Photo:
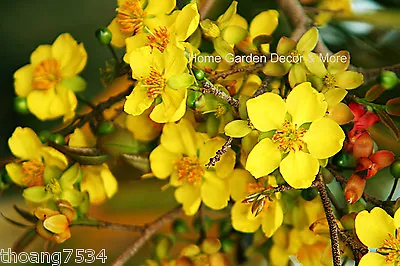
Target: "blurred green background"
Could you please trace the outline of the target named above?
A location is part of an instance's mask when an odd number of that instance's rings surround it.
[[[31,115],[17,115],[13,108],[14,91],[13,86],[13,73],[20,67],[28,63],[30,55],[39,44],[51,44],[60,33],[69,32],[78,42],[83,42],[88,53],[88,63],[82,75],[88,82],[88,87],[84,94],[85,98],[90,99],[104,90],[100,80],[99,68],[103,67],[106,59],[110,57],[109,51],[98,43],[93,34],[97,28],[106,26],[115,14],[116,0],[76,0],[64,1],[44,0],[38,1],[16,0],[14,1],[0,1],[0,16],[2,20],[0,27],[1,42],[0,47],[1,60],[0,73],[2,92],[0,99],[0,156],[5,156],[9,154],[7,141],[16,126],[28,126],[36,130],[50,129],[61,121],[41,122]],[[359,10],[372,9],[373,15],[356,18],[381,25],[377,27],[365,24],[351,24],[334,21],[329,25],[320,29],[321,35],[333,52],[345,49],[350,51],[353,65],[368,67],[378,67],[400,62],[400,51],[399,47],[400,35],[400,12],[392,8],[400,8],[400,1],[354,1],[354,9]],[[98,218],[118,222],[137,224],[149,222],[176,204],[170,189],[160,193],[161,186],[165,183],[151,180],[139,181],[139,173],[133,171],[123,174],[121,169],[115,173],[121,180],[119,193],[103,206],[91,208],[90,215]],[[134,240],[135,234],[131,233],[83,228],[72,229],[73,238],[59,248],[91,248],[98,251],[102,248],[107,248],[108,263],[114,258],[130,243]],[[238,12],[249,21],[261,11],[277,7],[274,0],[239,0]],[[13,188],[2,195],[0,201],[0,211],[13,218],[17,217],[11,205],[24,206],[20,190]],[[23,231],[0,219],[0,248],[9,248]],[[216,0],[216,6],[210,14],[210,18],[215,18],[224,11],[231,1],[227,0]],[[274,35],[276,44],[278,36],[287,35],[291,32],[287,21],[281,15],[281,24]],[[146,256],[150,255],[150,248],[144,248],[141,254],[129,265],[137,265]],[[392,92],[385,93],[382,101],[391,97],[400,96],[400,88],[396,87]],[[32,249],[41,250],[42,241],[37,241]],[[381,13],[374,13],[381,8]]]

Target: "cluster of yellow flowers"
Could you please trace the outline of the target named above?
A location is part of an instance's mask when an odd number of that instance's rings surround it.
[[[306,189],[316,191],[312,186],[318,174],[327,167],[329,159],[342,150],[346,136],[341,126],[353,121],[353,113],[343,101],[349,91],[363,85],[363,74],[348,70],[351,56],[345,50],[326,58],[313,52],[318,42],[318,30],[312,27],[297,42],[284,36],[277,43],[275,56],[279,59],[273,61],[271,36],[277,27],[279,14],[276,10],[264,11],[255,16],[250,24],[238,14],[235,0],[216,21],[200,18],[197,1],[192,1],[177,11],[175,0],[118,0],[117,14],[108,27],[112,37],[108,44],[125,50],[117,69],[129,68],[129,74],[122,73],[122,86],[115,80],[112,86],[130,87],[120,113],[105,117],[102,108],[99,112],[92,106],[95,117],[85,120],[75,114],[77,107],[76,93],[85,89],[86,83],[78,74],[86,67],[87,55],[83,45],[78,43],[68,34],[61,34],[52,45],[41,45],[31,54],[30,63],[15,72],[15,91],[18,96],[26,99],[28,110],[40,120],[63,118],[68,124],[60,140],[42,134],[38,137],[32,129],[17,127],[9,141],[9,147],[16,159],[4,166],[12,182],[23,188],[23,195],[37,220],[36,230],[43,238],[60,243],[71,237],[69,227],[76,219],[85,219],[90,204],[100,204],[117,193],[118,183],[105,161],[110,157],[119,158],[149,152],[148,160],[142,168],[149,172],[145,174],[168,182],[163,188],[174,188],[174,196],[187,216],[194,216],[203,205],[213,210],[229,209],[233,230],[253,234],[261,228],[265,239],[271,240],[268,254],[271,265],[287,265],[290,255],[295,255],[303,265],[330,265],[332,260],[328,237],[314,228],[327,228],[325,213],[319,200],[314,196],[306,200],[300,196]],[[362,258],[360,265],[392,265],[400,261],[399,212],[392,218],[380,208],[374,208],[370,213],[362,210],[355,220],[355,231],[360,241],[370,248],[377,248],[377,253],[369,253]],[[209,251],[194,245],[182,252],[181,258],[171,264],[196,265],[196,261],[207,260],[212,265],[228,265],[225,256],[219,252],[220,246]],[[259,67],[253,63],[226,61],[230,54],[267,56],[271,60]],[[205,52],[200,50],[203,37],[213,43],[213,50]],[[200,56],[219,57],[221,62],[201,62],[195,58]],[[277,189],[281,184],[303,191],[282,192]],[[217,73],[233,72],[221,77]]]

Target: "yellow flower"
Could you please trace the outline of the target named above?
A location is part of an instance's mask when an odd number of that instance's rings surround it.
[[[130,65],[132,69],[132,78],[139,80],[133,91],[127,98],[124,108],[126,113],[137,116],[141,114],[153,104],[156,99],[162,101],[155,106],[150,115],[151,119],[158,123],[174,122],[182,118],[186,110],[186,105],[187,89],[193,82],[195,78],[187,73],[187,60],[184,56],[182,50],[172,46],[162,53],[158,50],[154,50],[151,54],[151,47],[145,47],[135,50],[130,53]]]
[[[63,116],[65,120],[71,119],[74,115],[77,104],[77,100],[74,92],[83,90],[87,84],[82,78],[77,75],[82,71],[86,64],[87,58],[87,54],[83,45],[76,42],[70,34],[65,33],[60,35],[52,45],[40,45],[32,54],[30,60],[30,64],[26,65],[19,69],[14,74],[14,85],[17,96],[27,97],[28,108],[35,116],[42,120],[54,119]]]
[[[118,190],[118,183],[116,179],[110,170],[107,164],[104,163],[99,165],[93,165],[81,166],[83,178],[79,188],[83,192],[87,191],[89,195],[90,202],[95,205],[102,204],[107,198],[111,198]],[[69,146],[76,147],[88,147],[88,140],[92,136],[86,135],[80,129],[76,129],[70,136]]]
[[[378,207],[374,207],[370,212],[364,210],[357,215],[355,221],[355,231],[359,240],[369,248],[376,249],[376,252],[370,252],[363,256],[359,264],[361,266],[382,266],[397,265],[400,261],[400,212],[398,209],[393,218],[387,214],[384,210]]]
[[[118,0],[118,7],[116,10],[117,14],[108,27],[112,34],[112,39],[111,44],[122,48],[125,44],[125,39],[131,36],[142,32],[146,26],[152,28],[153,25],[157,25],[158,21],[163,19],[165,15],[171,13],[176,5],[176,0],[165,0],[161,1],[153,0]]]
[[[42,186],[49,180],[58,176],[68,167],[67,159],[64,155],[53,148],[43,145],[33,130],[29,128],[25,128],[17,127],[8,142],[10,149],[14,156],[23,161],[19,163],[15,162],[10,163],[5,166],[7,172],[14,183],[20,186],[25,187]]]
[[[170,185],[177,187],[175,191],[175,197],[177,201],[183,205],[183,209],[187,215],[194,215],[197,211],[201,202],[210,208],[218,210],[227,206],[229,199],[229,178],[235,163],[235,153],[230,149],[222,156],[220,161],[216,163],[215,167],[208,169],[205,165],[216,152],[226,142],[221,138],[206,139],[206,135],[196,132],[190,122],[183,118],[178,124],[172,123],[165,124],[161,138],[161,144],[153,150],[150,156],[150,163],[153,174],[160,179],[165,179],[170,177]]]
[[[155,123],[157,122],[152,121],[149,117],[151,111],[152,110],[148,109],[138,116],[126,115],[123,125],[131,132],[136,140],[149,142],[153,140],[161,134],[163,124]]]
[[[236,201],[232,208],[231,213],[232,226],[236,230],[247,233],[254,232],[261,226],[264,233],[267,237],[271,237],[281,225],[283,221],[283,211],[279,202],[268,197],[264,199],[264,206],[262,211],[256,216],[251,212],[252,205],[241,203],[245,198],[251,194],[259,192],[272,185],[276,185],[276,181],[274,177],[270,176],[264,180],[264,178],[256,180],[246,170],[240,169],[235,169],[232,175],[231,182],[231,197]]]
[[[317,92],[310,83],[306,82],[295,87],[285,101],[275,93],[267,93],[247,101],[247,108],[249,117],[252,124],[256,129],[262,132],[270,132],[273,138],[264,138],[253,148],[248,157],[245,168],[257,178],[267,175],[279,167],[283,177],[288,184],[295,188],[305,188],[310,186],[319,170],[319,164],[318,159],[326,159],[339,152],[342,147],[345,136],[339,125],[331,119],[326,117],[327,104],[322,93]]]
[[[363,82],[363,74],[351,71],[346,71],[349,65],[350,61],[350,54],[346,51],[341,51],[331,56],[327,63],[328,66],[326,68],[324,63],[322,62],[321,57],[314,53],[310,53],[305,56],[308,57],[304,60],[305,64],[309,70],[315,77],[311,77],[312,82],[316,89],[320,91],[324,92],[338,88],[342,90],[354,89],[360,86]]]
[[[321,26],[326,24],[327,23],[337,14],[340,14],[340,16],[352,16],[351,1],[349,0],[321,0],[323,1],[318,1],[318,5],[317,8],[321,10],[314,18],[314,25]],[[335,11],[338,11],[338,13],[335,13]]]
[[[315,47],[318,41],[318,31],[316,28],[312,28],[304,34],[297,43],[293,40],[286,37],[282,37],[279,41],[277,47],[277,54],[281,56],[285,56],[285,60],[282,62],[278,61],[273,63],[270,60],[264,67],[263,71],[266,75],[273,76],[283,76],[289,72],[289,83],[292,88],[298,84],[306,81],[307,70],[305,66],[304,61],[308,60],[307,56]]]
[[[123,59],[129,64],[130,56],[130,52],[147,45],[153,49],[157,49],[163,53],[168,45],[175,45],[183,49],[183,43],[198,27],[200,16],[198,12],[196,3],[187,4],[181,11],[176,11],[170,16],[174,18],[171,25],[167,25],[170,23],[161,24],[157,25],[153,28],[146,28],[146,30],[126,39],[126,46],[127,52]]]

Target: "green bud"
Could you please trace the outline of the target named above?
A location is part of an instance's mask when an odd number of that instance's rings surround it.
[[[232,252],[232,251],[234,247],[234,241],[230,239],[222,239],[221,242],[222,246],[222,250],[224,253],[228,253]]]
[[[16,97],[14,100],[14,107],[15,111],[21,114],[28,114],[30,113],[27,102],[27,99],[23,97]]]
[[[219,126],[220,122],[218,118],[217,118],[212,114],[210,115],[209,115],[206,122],[207,132],[210,137],[214,137],[218,135],[219,131]]]
[[[97,127],[96,134],[98,136],[103,136],[112,133],[116,130],[116,128],[112,122],[104,121],[103,121],[99,123]]]
[[[111,31],[107,28],[101,28],[103,29],[98,29],[95,34],[99,42],[103,45],[109,45],[112,39],[112,35]]]
[[[227,235],[231,232],[232,226],[230,220],[227,219],[225,220],[226,219],[222,220],[219,224],[219,231],[220,235]]]
[[[217,253],[220,249],[221,247],[221,243],[219,239],[215,238],[207,238],[202,242],[201,247],[202,251],[207,254],[213,254]]]
[[[163,101],[161,96],[160,95],[156,97],[154,101],[154,104],[155,106],[161,103],[163,102],[161,101]]]
[[[186,233],[190,230],[189,229],[186,223],[183,219],[177,219],[173,222],[172,226],[173,232],[177,234],[181,234]]]
[[[218,26],[215,23],[208,19],[207,19],[200,21],[200,26],[203,32],[203,33],[206,37],[213,38],[220,36],[220,30]]]
[[[380,82],[383,87],[388,90],[394,88],[399,82],[399,80],[397,76],[394,72],[390,71],[382,71],[380,77]]]
[[[395,160],[397,161],[394,161],[390,167],[390,171],[393,177],[396,178],[400,178],[400,160]]]
[[[197,102],[203,98],[202,95],[203,95],[200,91],[188,90],[187,102],[187,106],[191,108],[196,109]],[[204,102],[204,99],[203,100]]]
[[[157,241],[157,243],[155,247],[155,252],[156,256],[160,259],[164,259],[167,258],[168,255],[173,243],[169,237],[163,236],[165,237],[163,237]]]
[[[301,195],[303,199],[307,201],[311,201],[316,197],[318,193],[316,188],[312,187],[309,188],[301,190]]]
[[[39,132],[38,135],[39,138],[42,143],[46,143],[49,139],[52,134],[50,131],[46,130],[43,130]]]
[[[205,76],[205,74],[203,70],[199,69],[196,69],[193,71],[195,76],[197,80],[203,80]]]
[[[62,134],[58,133],[54,133],[56,134],[51,134],[48,138],[48,140],[55,143],[59,145],[64,145],[66,144],[65,139],[65,138]]]
[[[354,157],[355,156],[346,153],[340,152],[333,157],[333,163],[338,166],[344,168],[355,168],[356,164]]]

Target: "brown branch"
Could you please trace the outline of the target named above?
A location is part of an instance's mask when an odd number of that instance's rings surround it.
[[[360,257],[368,253],[368,248],[361,243],[355,240],[354,236],[355,235],[349,232],[345,232],[340,230],[338,230],[339,236],[342,241],[352,250],[356,264],[356,266],[358,262]]]
[[[217,89],[210,81],[207,80],[203,82],[203,86],[204,87],[200,88],[202,93],[207,93],[212,94],[226,101],[232,106],[236,108],[240,107],[239,106],[239,102],[238,100],[233,98],[229,95],[222,91]]]
[[[209,162],[205,165],[208,169],[209,168],[216,165],[215,164],[221,159],[222,155],[226,153],[231,146],[233,139],[232,137],[229,137],[222,147],[217,151],[215,156],[211,158],[210,158]]]
[[[115,223],[111,222],[92,219],[87,219],[89,220],[77,220],[70,224],[71,228],[73,226],[91,227],[95,227],[101,229],[108,229],[122,231],[143,232],[145,228],[143,226],[131,225]]]
[[[341,264],[340,262],[341,258],[339,242],[339,229],[333,211],[324,182],[323,183],[323,178],[320,172],[317,177],[318,182],[317,187],[323,206],[325,212],[326,218],[328,222],[330,234],[333,262],[334,266],[340,266]]]
[[[206,18],[207,18],[208,15],[210,11],[214,4],[215,4],[216,0],[206,0],[204,1],[203,1],[200,7],[199,12],[200,16],[202,20]]]
[[[161,228],[167,223],[174,219],[182,213],[182,207],[178,207],[168,212],[156,220],[144,226],[144,229],[141,235],[138,239],[125,249],[125,250],[115,261],[110,264],[113,266],[120,266],[125,264],[130,258],[136,254],[139,250],[147,241],[149,239]]]
[[[230,75],[237,74],[235,73],[247,72],[249,73],[254,71],[262,69],[264,66],[264,64],[262,63],[258,63],[256,64],[248,65],[241,67],[234,67],[228,70],[224,71],[217,72],[209,77],[209,79],[211,82],[215,82],[216,81],[220,78],[224,79]]]

